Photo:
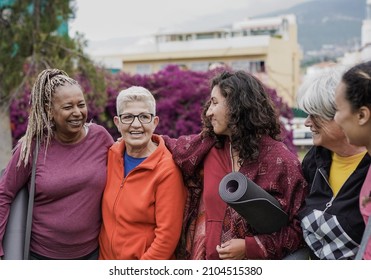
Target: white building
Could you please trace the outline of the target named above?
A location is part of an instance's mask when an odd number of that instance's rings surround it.
[[[96,54],[92,58],[112,67],[118,68],[122,71],[134,74],[149,74],[159,71],[169,64],[176,64],[187,69],[198,71],[206,71],[215,65],[224,64],[236,70],[244,70],[255,74],[268,86],[275,89],[280,96],[291,106],[295,102],[296,94],[300,80],[300,61],[302,54],[297,39],[297,27],[295,15],[284,15],[276,17],[249,19],[237,22],[225,27],[208,29],[184,30],[164,30],[149,38],[143,38],[131,44],[126,44],[119,51]]]
[[[346,53],[340,60],[339,58],[339,63],[340,63],[345,66],[350,67],[358,63],[369,61],[371,60],[371,0],[367,0],[366,3],[366,15],[364,20],[363,20],[361,32],[361,46],[359,50],[355,52],[350,53]]]
[[[367,0],[366,5],[366,18],[363,22],[362,27],[361,56],[360,56],[362,61],[366,61],[371,60],[371,0]]]

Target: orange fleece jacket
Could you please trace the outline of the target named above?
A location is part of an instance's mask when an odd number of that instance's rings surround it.
[[[100,259],[120,259],[124,260],[147,259],[151,260],[164,259],[174,259],[174,253],[180,237],[186,198],[186,192],[180,170],[174,162],[171,154],[164,145],[164,140],[157,135],[153,135],[151,139],[159,145],[153,153],[134,169],[124,178],[124,170],[123,155],[125,148],[124,141],[115,143],[110,149],[108,154],[107,181],[102,202],[102,208],[103,222],[99,238],[100,248]]]

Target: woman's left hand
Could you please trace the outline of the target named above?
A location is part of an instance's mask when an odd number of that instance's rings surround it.
[[[226,242],[220,245],[221,246],[217,245],[216,249],[219,255],[219,258],[225,260],[238,260],[245,259],[245,240],[243,239],[233,239],[231,240]]]

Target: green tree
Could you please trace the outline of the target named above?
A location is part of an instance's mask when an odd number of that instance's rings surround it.
[[[81,34],[76,33],[75,38],[69,38],[67,24],[70,19],[74,18],[75,12],[75,0],[34,0],[30,1],[16,0],[0,0],[0,103],[2,112],[8,113],[9,104],[23,92],[25,87],[30,87],[39,72],[47,68],[59,68],[64,70],[72,76],[86,77],[90,93],[88,99],[104,104],[104,98],[105,86],[103,73],[97,70],[91,59],[83,52],[86,42]]]

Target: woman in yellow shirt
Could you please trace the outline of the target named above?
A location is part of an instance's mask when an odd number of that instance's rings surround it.
[[[359,147],[349,144],[344,133],[340,127],[334,120],[336,111],[335,102],[335,90],[340,81],[342,72],[340,69],[334,68],[307,78],[300,89],[298,103],[300,108],[308,114],[305,124],[312,132],[314,146],[307,153],[302,162],[303,173],[310,186],[310,192],[305,201],[305,205],[299,214],[305,240],[310,249],[311,259],[354,259],[364,230],[364,223],[360,213],[358,203],[359,193],[368,170],[371,158],[366,152],[365,147]]]

